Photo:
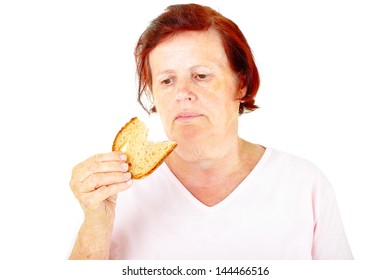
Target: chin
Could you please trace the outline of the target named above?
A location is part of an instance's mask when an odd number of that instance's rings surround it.
[[[207,131],[205,128],[193,125],[182,125],[178,126],[175,126],[172,132],[172,140],[178,143],[181,142],[188,142],[190,143],[194,141],[198,141],[202,139],[207,137]]]
[[[207,143],[209,138],[208,134],[203,131],[199,129],[190,128],[186,128],[181,130],[179,134],[176,134],[174,138],[175,139],[174,141],[178,143],[182,143],[182,145],[193,145],[200,144],[205,141]]]

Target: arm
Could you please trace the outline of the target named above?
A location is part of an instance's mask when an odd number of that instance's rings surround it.
[[[110,242],[114,222],[117,193],[128,189],[132,184],[130,173],[127,172],[128,168],[125,157],[119,153],[113,152],[94,156],[76,166],[73,170],[70,186],[74,194],[79,201],[84,213],[84,221],[81,226],[69,259],[108,259]]]
[[[92,225],[85,221],[81,226],[79,232],[69,259],[72,260],[90,259],[97,260],[107,260],[109,256],[109,249],[110,241],[112,230],[112,224],[97,226]]]

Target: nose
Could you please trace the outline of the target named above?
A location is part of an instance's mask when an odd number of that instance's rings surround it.
[[[194,101],[196,96],[191,81],[187,80],[188,79],[184,79],[180,81],[179,81],[177,85],[176,100],[180,102],[183,101]]]

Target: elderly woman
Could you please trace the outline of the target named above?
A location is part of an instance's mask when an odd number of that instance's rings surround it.
[[[158,112],[168,138],[178,143],[177,147],[154,173],[142,180],[131,180],[125,155],[115,152],[96,155],[75,166],[70,185],[84,211],[84,220],[69,259],[351,259],[352,255],[344,232],[332,187],[322,173],[310,162],[274,149],[246,141],[238,136],[238,115],[257,109],[254,100],[260,82],[258,72],[248,43],[238,27],[230,20],[208,7],[192,4],[171,6],[151,23],[139,39],[135,53],[139,78],[139,101],[146,110]]]

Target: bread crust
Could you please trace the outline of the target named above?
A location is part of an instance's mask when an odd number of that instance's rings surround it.
[[[114,140],[112,147],[112,151],[119,151],[119,138],[124,136],[123,135],[124,131],[134,122],[137,121],[138,118],[136,117],[134,117],[124,125],[117,134]]]
[[[151,174],[162,164],[165,159],[173,150],[178,145],[172,141],[167,141],[154,143],[147,141],[148,129],[144,123],[136,117],[134,117],[124,125],[117,134],[113,142],[112,151],[119,151],[125,153],[127,156],[127,161],[130,166],[129,170],[133,179],[141,179]],[[145,149],[149,148],[150,149],[157,148],[161,146],[164,147],[162,151],[158,150],[158,156],[152,159],[155,161],[140,172],[135,172],[134,170],[137,164],[140,165],[140,161],[148,162],[151,157],[147,158],[142,158],[138,155],[130,154],[128,151],[134,149],[137,145],[143,149],[142,154],[148,155],[148,153]]]

